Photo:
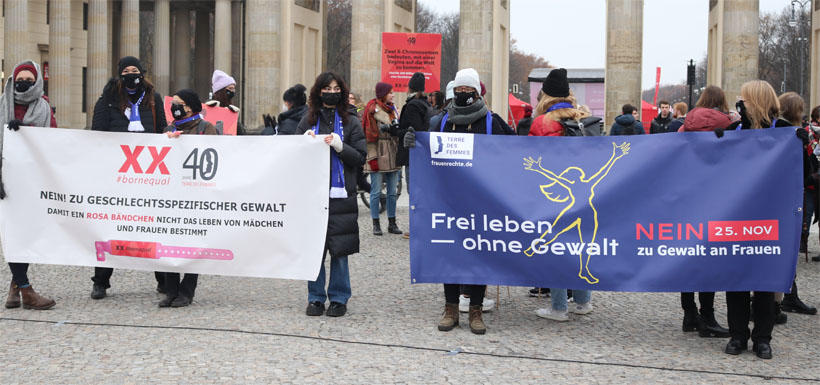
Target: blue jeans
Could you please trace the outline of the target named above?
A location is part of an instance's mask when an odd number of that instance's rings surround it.
[[[562,311],[566,311],[568,307],[567,302],[568,302],[567,289],[550,288],[551,304],[553,310]],[[580,305],[588,303],[590,301],[591,291],[587,290],[581,290],[573,289],[573,297],[576,303]]]
[[[330,266],[330,277],[328,286],[326,291],[325,287],[326,280],[325,275],[325,266],[324,262],[327,253],[324,255],[318,276],[316,281],[308,281],[308,300],[310,303],[315,302],[325,303],[328,298],[333,302],[337,302],[342,304],[346,304],[351,295],[350,277],[349,273],[347,256],[335,258],[331,257]]]
[[[386,198],[387,214],[388,218],[395,218],[396,214],[397,192],[397,188],[400,171],[395,171],[391,172],[374,172],[370,174],[371,178],[370,205],[370,210],[372,219],[379,219],[380,202],[382,182],[382,178],[384,178],[387,188],[387,200]]]

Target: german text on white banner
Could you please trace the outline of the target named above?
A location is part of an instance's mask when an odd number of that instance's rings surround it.
[[[15,262],[111,267],[142,270],[312,280],[316,278],[321,263],[328,218],[329,147],[320,139],[306,136],[271,137],[259,136],[235,137],[187,135],[172,139],[159,135],[99,132],[61,129],[26,127],[4,133],[2,174],[7,196],[0,204],[0,232],[5,260]]]

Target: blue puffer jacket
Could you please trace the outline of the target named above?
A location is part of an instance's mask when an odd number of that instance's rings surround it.
[[[641,122],[636,120],[632,114],[619,115],[621,116],[616,117],[615,122],[612,126],[609,134],[610,136],[623,135],[632,135],[645,134],[643,126]]]

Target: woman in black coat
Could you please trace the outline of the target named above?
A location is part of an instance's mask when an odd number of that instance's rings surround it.
[[[333,317],[343,316],[346,312],[346,304],[351,295],[351,290],[347,256],[359,252],[358,206],[356,199],[356,170],[364,164],[366,156],[366,141],[360,120],[349,113],[347,100],[349,91],[343,79],[332,72],[326,72],[319,75],[310,91],[308,112],[298,124],[297,134],[326,135],[323,139],[331,148],[330,164],[331,174],[328,227],[324,256],[317,280],[308,282],[308,305],[306,311],[307,316],[318,316],[324,313],[326,299],[331,300],[326,315]],[[328,251],[331,256],[329,285],[325,290],[325,277],[324,258]]]
[[[162,97],[154,91],[153,85],[144,77],[145,73],[139,59],[131,56],[120,58],[118,65],[119,78],[112,78],[107,84],[95,105],[91,129],[98,131],[147,133],[161,133],[167,125],[165,117]],[[113,272],[113,268],[95,267],[95,273],[91,280],[94,282],[91,295],[91,299],[103,299],[106,295],[106,291],[110,286],[110,278]],[[164,275],[158,271],[155,275],[158,283],[156,290],[164,294]]]

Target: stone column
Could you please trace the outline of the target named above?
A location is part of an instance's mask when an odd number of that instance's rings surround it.
[[[622,105],[627,103],[636,106],[640,112],[641,99],[642,43],[643,0],[607,0],[607,33],[605,87],[605,129],[608,131],[616,116],[620,114]]]
[[[706,81],[707,85],[712,85],[721,86],[722,63],[723,11],[723,0],[709,0],[709,6],[708,31],[707,56],[707,77]]]
[[[349,86],[352,92],[359,94],[363,100],[367,101],[375,96],[375,84],[381,80],[381,33],[385,31],[384,21],[385,3],[392,7],[392,1],[378,0],[352,0],[351,52],[351,79],[349,79]]]
[[[247,0],[246,5],[246,70],[244,118],[245,128],[253,132],[263,124],[261,114],[266,113],[277,113],[281,93],[279,81],[280,77],[280,41],[279,37],[280,25],[279,15],[281,8],[280,0]]]
[[[231,63],[232,49],[231,44],[232,40],[231,19],[231,4],[230,0],[216,0],[214,19],[214,68],[225,72],[231,75]]]
[[[507,94],[509,75],[509,2],[502,2],[498,0],[460,0],[459,61],[459,69],[468,68],[474,68],[479,74],[480,79],[484,84],[487,91],[485,98],[492,110],[503,117],[507,116],[508,99]]]
[[[122,0],[122,12],[120,42],[120,57],[129,56],[139,57],[140,38],[139,29],[139,0]]]
[[[71,81],[71,2],[62,0],[49,0],[50,5],[49,36],[49,97],[51,105],[56,109],[56,119],[60,127],[69,127],[74,125],[74,112],[71,107],[70,93]]]
[[[196,12],[196,21],[194,39],[194,46],[195,86],[195,90],[203,101],[208,101],[208,95],[211,90],[210,84],[213,71],[213,63],[211,60],[211,53],[212,39],[210,31],[210,15],[208,11],[200,7]]]
[[[153,79],[156,91],[162,95],[168,95],[170,91],[170,22],[170,7],[169,0],[155,0],[154,7],[155,18]]]
[[[5,0],[4,49],[4,72],[7,78],[11,76],[15,65],[24,60],[32,59],[29,48],[29,29],[28,4],[27,0]]]
[[[173,59],[174,70],[173,87],[171,93],[185,88],[189,88],[191,83],[191,39],[190,10],[183,7],[173,10],[174,18],[174,35],[173,44],[174,42]]]
[[[723,90],[729,103],[733,104],[740,91],[742,84],[748,81],[758,79],[759,33],[759,0],[723,0],[723,4],[722,73],[721,77]]]
[[[811,47],[809,64],[810,68],[810,84],[809,103],[808,107],[811,108],[820,104],[820,80],[820,1],[815,0],[812,4],[811,21],[811,33],[810,37]]]
[[[91,126],[94,105],[108,80],[112,75],[110,67],[111,63],[111,54],[109,48],[110,33],[109,24],[109,2],[105,0],[88,0],[88,7],[87,76],[87,92],[86,99],[88,104],[87,109],[87,126]]]

